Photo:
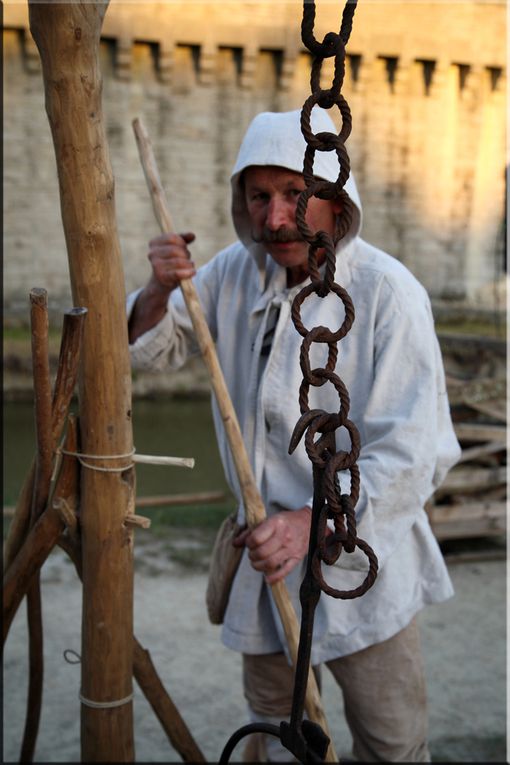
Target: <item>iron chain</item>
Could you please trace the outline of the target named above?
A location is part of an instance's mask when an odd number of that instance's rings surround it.
[[[311,75],[311,94],[304,103],[301,114],[301,128],[306,144],[303,171],[306,187],[299,199],[296,214],[297,227],[301,236],[309,245],[309,268],[311,283],[300,290],[293,302],[291,315],[295,328],[303,338],[300,355],[300,365],[303,377],[299,392],[301,417],[296,425],[288,451],[293,452],[303,435],[307,453],[313,464],[322,470],[314,473],[315,479],[323,481],[324,503],[321,508],[311,566],[312,573],[321,590],[334,597],[343,599],[359,597],[373,585],[377,574],[377,558],[369,545],[357,536],[355,510],[360,488],[359,468],[356,463],[360,449],[359,431],[349,417],[350,400],[346,386],[335,371],[338,354],[337,344],[350,331],[355,317],[354,306],[346,290],[334,281],[336,262],[336,244],[350,229],[353,218],[353,204],[344,188],[350,172],[350,163],[345,143],[351,132],[352,121],[348,103],[341,93],[345,72],[345,47],[350,34],[357,0],[348,0],[343,13],[340,33],[327,33],[321,44],[314,37],[315,2],[304,1],[301,39],[313,56]],[[362,584],[353,590],[338,590],[327,585],[322,574],[321,563],[331,565],[336,562],[342,552],[352,553],[357,547],[368,557],[368,572]],[[304,301],[314,293],[321,300],[333,292],[343,305],[345,316],[343,323],[336,331],[321,326],[308,329],[301,322],[301,308]],[[341,204],[334,237],[324,231],[312,232],[306,222],[307,205],[312,196],[327,200],[338,199]],[[320,387],[326,383],[333,385],[339,397],[339,412],[331,413],[309,407],[309,387]],[[316,106],[326,109],[337,107],[342,118],[339,135],[329,132],[312,133],[312,110]],[[316,179],[313,170],[316,151],[335,151],[339,164],[338,178],[333,182]],[[313,343],[328,344],[328,359],[324,368],[311,369],[310,350]],[[334,57],[334,74],[330,89],[321,89],[320,78],[323,62],[326,57]],[[332,435],[340,427],[348,432],[351,445],[350,451],[334,451]],[[350,493],[341,493],[338,471],[348,471],[350,475]],[[316,254],[320,247],[325,253],[324,277],[320,276]],[[333,519],[334,533],[328,536],[327,519]]]
[[[293,452],[303,437],[306,451],[313,465],[314,497],[306,571],[300,590],[302,614],[290,723],[284,721],[278,726],[259,723],[243,727],[231,737],[220,758],[220,763],[226,763],[237,743],[245,736],[256,731],[275,736],[301,762],[323,762],[330,740],[320,726],[303,718],[312,642],[314,614],[321,592],[336,598],[351,599],[363,595],[375,582],[378,566],[376,555],[368,544],[357,536],[355,509],[360,489],[360,473],[357,461],[360,451],[360,438],[357,428],[349,418],[350,399],[346,386],[335,371],[338,355],[337,343],[347,335],[354,320],[354,307],[346,290],[334,281],[336,262],[336,243],[346,235],[352,224],[354,207],[344,187],[350,172],[350,162],[345,146],[352,124],[349,106],[340,92],[345,74],[345,47],[350,35],[357,0],[347,0],[339,33],[328,33],[321,44],[314,38],[315,0],[303,0],[302,41],[312,54],[311,87],[312,93],[306,100],[301,113],[301,130],[307,144],[303,169],[306,188],[301,194],[296,209],[296,224],[302,238],[309,243],[308,267],[311,283],[302,288],[293,301],[291,315],[295,328],[303,338],[300,353],[300,365],[303,376],[299,391],[300,416],[291,438],[289,452]],[[358,547],[368,558],[368,573],[360,586],[351,590],[339,590],[329,586],[322,575],[322,563],[333,565],[342,553],[353,553]],[[340,328],[332,330],[322,326],[306,329],[301,319],[301,305],[313,294],[322,299],[333,293],[343,304],[345,316]],[[324,231],[312,232],[305,221],[308,202],[312,196],[327,200],[337,199],[342,203],[334,237]],[[327,109],[337,107],[343,120],[339,135],[327,132],[314,134],[311,128],[311,111],[316,106]],[[309,407],[310,386],[319,387],[328,383],[334,386],[340,401],[339,412],[330,413]],[[313,170],[316,151],[335,151],[340,167],[336,182],[315,179]],[[312,369],[309,355],[313,342],[327,345],[328,355],[325,367]],[[326,91],[320,87],[320,75],[324,59],[335,56],[333,84]],[[350,451],[336,451],[335,430],[343,427],[350,436]],[[338,471],[348,471],[350,478],[349,493],[341,493]],[[325,252],[324,277],[320,273],[317,256],[319,248]],[[327,519],[332,519],[335,532],[328,534]]]

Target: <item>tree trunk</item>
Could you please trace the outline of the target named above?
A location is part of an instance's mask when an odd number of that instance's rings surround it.
[[[79,383],[81,451],[91,456],[81,474],[81,522],[83,559],[82,694],[82,760],[88,762],[128,762],[134,760],[132,707],[133,623],[133,532],[123,524],[127,514],[134,512],[134,470],[129,456],[132,450],[131,381],[126,319],[124,282],[114,210],[114,185],[102,116],[101,96],[102,84],[98,60],[99,38],[107,3],[80,2],[43,4],[29,0],[31,31],[41,55],[47,111],[55,146],[63,223],[67,246],[74,304],[89,308],[84,332]],[[122,702],[109,708],[88,706],[88,702]],[[99,459],[105,455],[115,459]]]

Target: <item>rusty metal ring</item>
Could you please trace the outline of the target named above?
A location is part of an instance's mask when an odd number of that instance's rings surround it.
[[[317,409],[311,410],[304,408],[306,409],[301,409],[302,414],[295,426],[290,441],[288,452],[291,454],[295,449],[309,426],[316,417],[320,417],[327,413],[323,410]]]
[[[323,58],[328,58],[337,54],[337,49],[339,41],[344,47],[344,43],[339,33],[329,32],[323,38],[322,42],[318,42],[313,33],[313,27],[315,16],[315,6],[310,4],[305,4],[302,25],[302,38],[303,42],[310,52],[315,56]]]
[[[338,216],[336,220],[335,239],[337,242],[341,241],[351,228],[354,212],[354,206],[352,201],[346,191],[343,188],[339,193],[337,198],[342,206],[342,214]]]
[[[332,150],[327,144],[323,143],[323,136],[329,133],[323,132],[316,134],[312,131],[311,124],[311,114],[314,107],[319,105],[320,96],[327,91],[320,90],[313,93],[306,99],[300,121],[301,129],[307,145],[317,150],[328,151]],[[340,94],[333,100],[333,105],[336,105],[341,115],[342,121],[342,126],[340,132],[336,137],[341,143],[345,143],[349,137],[352,127],[352,116],[350,108],[345,98]],[[335,136],[334,132],[328,135]]]
[[[350,398],[346,386],[339,376],[332,370],[325,368],[317,368],[313,370],[309,369],[309,375],[305,375],[300,387],[304,394],[307,395],[311,384],[315,387],[321,387],[327,381],[333,384],[340,400],[341,408],[338,416],[343,417],[343,413],[348,414],[350,406]],[[304,358],[303,350],[301,350],[301,354]],[[341,424],[344,424],[343,419]]]
[[[303,239],[307,241],[309,245],[322,246],[321,240],[317,238],[319,232],[314,233],[308,226],[306,222],[306,213],[309,199],[313,196],[325,199],[332,198],[331,193],[335,185],[327,181],[319,181],[312,184],[302,191],[298,199],[296,207],[296,224],[299,232]]]
[[[360,449],[360,440],[359,433],[354,423],[351,420],[347,419],[343,422],[341,427],[345,427],[349,433],[351,442],[351,452],[340,451],[329,461],[325,479],[328,486],[332,485],[335,474],[340,471],[350,469],[359,457]]]
[[[333,332],[329,330],[323,334],[323,338],[322,342],[337,342],[347,334],[351,327],[354,320],[354,308],[350,297],[345,289],[336,283],[332,283],[331,289],[343,302],[345,309],[345,317],[343,323],[337,331]],[[310,332],[303,324],[301,320],[300,313],[301,305],[308,296],[314,293],[321,297],[318,290],[317,285],[312,283],[305,286],[296,296],[293,301],[291,309],[293,323],[301,336],[305,337]]]
[[[332,455],[327,458],[323,457],[324,451],[320,438],[317,442],[313,440],[318,431],[322,434],[327,434],[337,429],[346,417],[341,413],[334,414],[326,413],[317,417],[309,424],[305,434],[305,448],[310,459],[317,467],[325,468]]]
[[[342,513],[332,512],[332,518],[336,532],[341,535],[340,538],[347,553],[354,552],[357,532],[355,513],[352,501],[351,496],[346,494],[341,494],[340,499],[340,504],[342,509]],[[346,529],[344,523],[344,516],[346,521]]]
[[[317,547],[321,559],[328,565],[335,563],[341,553],[342,547],[341,541],[337,539],[332,539],[332,535],[327,536],[326,531],[328,515],[328,510],[327,505],[324,505],[320,512],[317,527]]]
[[[312,372],[309,357],[309,350],[313,342],[323,342],[321,338],[323,331],[328,332],[327,328],[319,326],[312,329],[304,339],[300,351],[300,366],[303,373],[303,377],[311,384],[316,387],[321,387],[326,381],[326,377],[319,382]],[[337,344],[326,341],[328,346],[328,357],[325,369],[332,372],[335,369],[338,356],[338,351]]]
[[[331,473],[325,476],[325,494],[328,504],[333,512],[342,513],[341,493],[336,484],[336,471],[332,471]],[[349,497],[354,508],[358,500],[360,485],[360,474],[358,464],[352,464],[348,469],[350,477],[350,490]]]
[[[339,41],[335,41],[336,45],[336,49],[333,53],[326,57],[315,57],[312,64],[310,80],[311,91],[314,93],[318,92],[321,88],[320,82],[321,76],[322,65],[325,58],[335,57],[334,74],[332,87],[327,91],[321,91],[334,99],[341,89],[345,74],[345,44],[339,37]],[[331,108],[332,104],[330,100],[325,100],[328,105],[323,108]]]
[[[343,187],[350,173],[350,162],[349,157],[344,145],[341,143],[331,149],[336,151],[338,162],[339,162],[340,170],[337,180],[334,182],[330,182],[330,186],[319,194],[314,194],[322,199],[335,199]],[[310,185],[315,182],[315,177],[313,171],[313,166],[316,148],[308,146],[305,151],[303,175],[306,184]],[[334,134],[329,134],[336,138]]]
[[[378,562],[374,552],[368,544],[362,539],[356,538],[355,546],[364,552],[369,562],[369,569],[365,578],[361,585],[351,590],[338,590],[327,584],[322,574],[321,565],[321,558],[316,550],[311,566],[313,575],[317,584],[324,593],[337,599],[352,599],[362,596],[374,583],[377,575],[378,567]]]

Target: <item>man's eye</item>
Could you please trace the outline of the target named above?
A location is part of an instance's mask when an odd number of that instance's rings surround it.
[[[291,189],[290,194],[294,197],[300,197],[298,196],[302,193],[302,189],[295,188],[297,189]]]

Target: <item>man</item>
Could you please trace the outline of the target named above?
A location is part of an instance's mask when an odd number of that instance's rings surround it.
[[[302,444],[288,456],[289,439],[300,414],[298,402],[300,337],[290,319],[291,302],[308,278],[307,247],[295,229],[296,202],[305,185],[301,173],[305,145],[297,113],[262,113],[253,120],[244,138],[232,176],[232,217],[239,239],[196,272],[188,248],[195,235],[163,235],[150,242],[151,277],[146,287],[128,297],[132,362],[145,368],[176,368],[198,350],[178,286],[180,279],[193,276],[238,417],[268,517],[255,531],[241,533],[237,543],[246,547],[232,587],[222,631],[223,643],[243,654],[244,685],[251,719],[276,723],[289,714],[293,683],[282,628],[267,585],[284,578],[299,615],[298,588],[303,577],[312,503],[312,467]],[[427,293],[402,264],[360,239],[361,209],[352,176],[345,187],[356,207],[351,228],[337,246],[336,282],[348,290],[357,312],[353,328],[340,343],[338,370],[351,396],[350,416],[361,435],[361,493],[356,508],[359,535],[373,547],[379,559],[379,575],[373,587],[360,599],[339,601],[323,595],[316,610],[311,664],[326,663],[342,690],[347,721],[353,736],[353,756],[360,761],[428,761],[425,686],[415,615],[424,605],[451,597],[452,586],[423,506],[460,454],[450,419],[443,369]],[[337,589],[350,589],[362,583],[368,563],[360,550],[342,556],[324,573],[328,582]],[[301,305],[304,326],[340,327],[344,311],[333,293],[325,298],[310,297]],[[311,199],[307,213],[308,227],[334,234],[339,201]],[[238,521],[243,524],[244,513],[234,469],[217,408],[213,405],[219,447],[228,481],[239,501]],[[334,182],[339,174],[335,152],[317,152],[314,167],[315,176]],[[338,396],[330,384],[312,390],[309,406],[338,411]],[[276,739],[268,735],[264,744],[269,761],[292,760]],[[311,116],[314,131],[337,132],[326,112],[316,108]],[[323,365],[324,346],[312,348],[312,368]],[[337,431],[338,448],[348,448],[347,436]]]

